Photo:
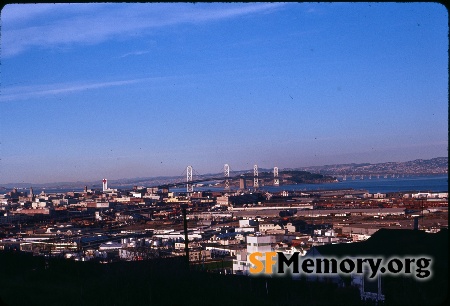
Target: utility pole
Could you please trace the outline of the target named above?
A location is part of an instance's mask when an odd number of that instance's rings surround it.
[[[184,205],[182,205],[182,212],[184,223],[184,227],[185,245],[185,250],[187,265],[188,271],[189,269],[189,245],[188,236],[187,225],[186,210],[186,206]]]

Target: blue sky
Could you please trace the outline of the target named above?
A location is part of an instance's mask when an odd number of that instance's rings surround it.
[[[199,174],[220,172],[226,162],[234,170],[252,169],[254,164],[264,168],[281,168],[343,163],[402,161],[448,155],[448,12],[443,5],[435,3],[258,3],[93,4],[18,4],[5,6],[1,12],[0,183],[23,182],[39,183],[65,181],[112,179],[183,174],[189,164]]]

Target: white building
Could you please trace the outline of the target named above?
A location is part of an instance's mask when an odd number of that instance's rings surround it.
[[[261,222],[263,223],[259,223],[259,231],[263,233],[267,231],[273,230],[275,229],[277,225],[273,222]],[[280,227],[279,227],[276,229],[280,229]]]
[[[118,250],[122,248],[122,243],[118,242],[117,242],[107,241],[109,242],[103,243],[99,246],[99,251],[105,251]]]
[[[386,194],[378,193],[374,194],[373,193],[373,198],[375,199],[379,199],[386,198]]]
[[[244,227],[249,227],[258,226],[258,222],[257,220],[249,219],[241,219],[243,220],[239,220],[239,227],[243,228]]]
[[[229,197],[227,196],[223,196],[221,197],[217,197],[216,200],[217,205],[222,206],[228,206],[229,204]]]
[[[275,242],[275,237],[270,235],[261,235],[255,234],[257,235],[251,235],[247,236],[247,249],[248,255],[255,252],[261,252],[261,253],[273,251],[272,244],[276,243]]]
[[[233,262],[233,274],[248,274],[248,271],[249,267],[247,261],[247,250],[245,249],[242,250],[237,252],[235,261],[234,259]]]
[[[255,234],[257,235],[249,235],[246,237],[247,241],[247,249],[236,253],[236,260],[233,260],[233,274],[243,274],[248,275],[251,264],[249,260],[249,256],[253,253],[258,252],[262,253],[263,255],[259,260],[263,262],[265,261],[264,256],[265,252],[274,252],[273,246],[275,243],[275,236],[265,235]]]

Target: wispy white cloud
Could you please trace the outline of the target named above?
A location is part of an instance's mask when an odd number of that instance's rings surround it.
[[[154,4],[150,3],[119,4],[27,4],[7,5],[2,11],[2,33],[1,37],[3,57],[10,57],[33,47],[48,48],[78,44],[93,44],[130,35],[148,35],[150,30],[166,26],[186,23],[197,23],[208,22],[258,13],[269,13],[285,5],[284,3],[208,3],[198,4],[178,3],[172,4],[166,3]]]
[[[0,99],[0,103],[9,101],[22,100],[32,98],[49,96],[63,94],[69,94],[89,90],[99,89],[109,87],[114,87],[123,86],[141,83],[151,83],[160,86],[167,86],[163,84],[173,84],[173,80],[187,80],[184,86],[196,87],[199,85],[188,81],[193,77],[208,78],[215,75],[222,75],[226,73],[232,74],[234,78],[242,73],[242,70],[238,69],[232,69],[227,71],[213,71],[205,73],[193,73],[170,75],[164,75],[158,76],[137,78],[137,77],[124,80],[106,81],[97,81],[97,82],[90,80],[85,81],[32,85],[21,86],[20,83],[6,84],[1,84]],[[124,54],[123,57],[135,54],[146,53],[148,51],[138,51]],[[170,82],[166,82],[168,79]]]
[[[123,80],[118,81],[100,82],[95,83],[91,82],[66,83],[50,84],[31,86],[25,86],[7,87],[2,89],[2,94],[0,97],[0,102],[32,98],[53,95],[78,92],[92,89],[96,89],[110,87],[123,86],[157,79],[155,78],[141,78],[137,79]]]
[[[43,20],[46,18],[57,19],[67,15],[65,14],[72,13],[85,14],[101,8],[103,4],[97,4],[81,5],[66,3],[53,4],[47,3],[23,4],[9,4],[4,7],[1,13],[2,22],[15,26],[31,22],[35,22],[37,18]]]
[[[134,52],[130,52],[120,56],[120,58],[124,58],[130,56],[141,55],[149,53],[149,51],[136,51]]]

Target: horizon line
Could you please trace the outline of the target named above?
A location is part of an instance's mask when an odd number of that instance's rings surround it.
[[[329,164],[311,166],[291,167],[287,167],[279,169],[279,171],[306,169],[306,168],[325,167],[330,166],[359,165],[364,164],[375,165],[389,163],[404,163],[416,161],[424,161],[442,158],[448,158],[448,156],[440,156],[427,159],[419,158],[405,161],[395,162],[389,162],[391,161],[376,163],[363,162],[357,163],[351,163]],[[76,181],[68,181],[50,182],[40,183],[20,182],[16,182],[0,183],[0,188],[7,188],[3,186],[18,185],[26,185],[24,184],[46,187],[42,185],[61,184],[93,183],[97,180],[78,180]],[[164,178],[176,178],[183,177],[183,175],[158,175],[160,176],[137,177],[133,177],[114,179],[107,179],[111,182],[125,180],[149,179]],[[217,172],[215,173],[196,174],[200,176],[215,175],[221,172]],[[242,170],[234,170],[229,172],[236,172],[253,171],[253,169],[246,169]],[[272,168],[265,168],[262,167],[258,169],[261,169],[267,170]],[[446,174],[444,173],[428,173],[431,174]],[[99,178],[100,183],[103,178]],[[448,168],[446,173],[448,174]]]

